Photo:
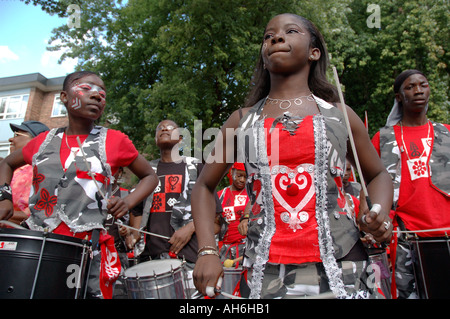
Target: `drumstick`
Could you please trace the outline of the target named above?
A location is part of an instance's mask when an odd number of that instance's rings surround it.
[[[336,67],[332,66],[333,70],[336,84],[338,91],[339,96],[342,107],[343,113],[349,136],[349,138],[354,157],[355,162],[359,176],[362,188],[368,204],[370,210],[372,207],[368,194],[368,193],[360,165],[359,159],[357,154],[353,136],[347,113],[346,106],[342,92]]]
[[[297,296],[291,295],[290,298],[293,299],[336,299],[336,297],[333,292],[326,292],[317,295],[303,296]],[[230,299],[248,299],[243,297],[233,295],[222,291],[219,292],[224,296]]]
[[[232,267],[235,263],[241,261],[243,258],[243,256],[241,256],[237,258],[232,260],[231,259],[227,259],[223,262],[223,266],[227,268],[228,268]]]
[[[336,67],[332,66],[338,92],[343,111],[344,117],[348,132],[351,146],[354,158],[363,192],[365,196],[366,202],[370,211],[374,212],[378,215],[382,207],[378,204],[374,204],[373,207],[369,197],[363,174],[361,169],[359,160],[354,141],[353,135],[350,124],[342,91]],[[363,222],[366,223],[365,220],[366,215],[363,215],[362,218]],[[381,243],[381,247],[385,246],[385,243]]]
[[[448,228],[439,228],[433,229],[417,230],[413,231],[407,230],[401,231],[403,230],[393,230],[394,233],[415,233],[432,232],[439,232],[443,231],[450,230],[450,227],[446,227]]]
[[[5,220],[0,220],[0,224],[6,224],[4,225],[9,226],[13,228],[20,229],[28,229],[12,222]]]
[[[138,229],[124,224],[119,220],[120,221],[116,221],[115,224],[121,226],[137,231],[142,233],[157,237],[169,240],[171,238],[166,236],[165,236],[154,233],[149,232]]]

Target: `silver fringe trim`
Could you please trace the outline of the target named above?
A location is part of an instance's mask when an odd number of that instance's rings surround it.
[[[314,180],[316,192],[316,218],[318,226],[318,235],[320,254],[329,282],[330,289],[335,294],[337,298],[348,298],[342,279],[342,270],[338,265],[334,256],[334,251],[327,207],[327,186],[328,159],[327,140],[325,122],[322,115],[318,115],[313,118],[314,123],[315,155],[315,176]]]
[[[65,212],[65,206],[64,204],[59,207],[59,205],[55,206],[55,217],[52,217],[52,221],[57,221],[50,226],[42,227],[35,223],[32,218],[28,218],[26,222],[30,229],[34,230],[43,231],[45,230],[52,231],[59,225],[62,220],[74,233],[88,231],[99,228],[104,230],[104,226],[100,223],[87,223],[82,225],[78,225],[69,219]],[[111,190],[114,179],[112,175],[111,167],[107,161],[106,150],[106,146],[107,128],[99,126],[95,126],[91,131],[90,134],[99,134],[94,140],[99,143],[99,151],[100,159],[105,168],[107,174],[110,179],[110,183],[106,187],[107,198],[111,196]],[[46,148],[50,142],[51,142],[55,135],[61,140],[63,132],[58,135],[56,135],[58,128],[55,128],[50,131],[37,152],[33,155],[32,162],[34,167],[36,164],[36,160]],[[107,205],[104,200],[102,200],[103,206]]]
[[[32,165],[35,166],[37,157],[42,153],[51,141],[55,135],[58,129],[56,128],[55,128],[51,130],[50,131],[43,142],[39,148],[38,152],[35,153],[32,158]]]
[[[73,233],[86,232],[91,231],[95,229],[105,229],[101,223],[97,223],[93,222],[80,225],[78,225],[72,221],[68,218],[64,211],[65,205],[61,205],[61,207],[57,207],[53,216],[45,221],[48,225],[44,227],[37,224],[30,218],[25,221],[31,230],[42,231],[46,231],[51,232],[59,226],[61,222],[64,222],[70,229]]]
[[[263,119],[256,122],[253,131],[257,145],[258,163],[258,167],[260,167],[259,179],[261,180],[261,195],[265,211],[264,216],[264,222],[265,226],[257,245],[255,248],[256,258],[253,264],[252,282],[251,287],[250,299],[259,299],[261,294],[262,286],[264,275],[265,265],[268,261],[271,240],[275,232],[276,227],[274,215],[274,206],[272,194],[272,190],[270,170],[265,140],[264,123],[264,119]]]
[[[107,176],[110,180],[110,183],[106,186],[107,190],[107,194],[110,194],[107,198],[111,196],[112,189],[112,185],[114,182],[114,177],[112,174],[111,168],[108,162],[107,163],[106,147],[106,143],[107,133],[108,129],[104,127],[99,127],[100,126],[96,127],[96,129],[100,129],[100,135],[99,133],[100,142],[99,153],[101,162],[104,166],[107,174]],[[91,134],[93,134],[95,130],[92,130]]]

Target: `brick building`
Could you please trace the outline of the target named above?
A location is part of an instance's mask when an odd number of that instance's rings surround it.
[[[65,76],[48,79],[39,73],[32,73],[23,75],[0,78],[0,157],[6,157],[9,153],[9,144],[8,140],[13,134],[10,128],[10,123],[19,124],[24,121],[33,120],[39,121],[47,125],[49,128],[62,127],[68,125],[68,120],[65,107],[60,101],[60,94]]]

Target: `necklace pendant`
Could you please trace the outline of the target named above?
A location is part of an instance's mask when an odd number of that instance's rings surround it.
[[[64,174],[59,183],[60,187],[65,188],[68,186],[68,180],[65,174]]]
[[[309,95],[297,97],[292,99],[275,99],[268,97],[266,98],[266,102],[272,104],[278,104],[279,108],[283,110],[287,110],[288,109],[292,106],[292,102],[291,101],[297,106],[299,106],[303,104],[303,98],[305,98],[309,101],[314,101],[314,98],[311,92]]]
[[[409,159],[407,160],[407,164],[411,179],[413,181],[419,178],[428,178],[429,176],[428,169],[426,163],[426,159],[424,162],[421,157],[416,159]]]

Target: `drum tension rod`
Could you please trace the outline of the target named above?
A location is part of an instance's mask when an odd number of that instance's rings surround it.
[[[39,275],[40,267],[42,262],[42,258],[46,242],[46,240],[49,234],[48,229],[49,228],[45,228],[43,233],[43,237],[40,254],[39,257],[38,262],[35,273],[34,279],[30,296],[30,299],[33,299],[35,290],[36,288],[37,280]]]

